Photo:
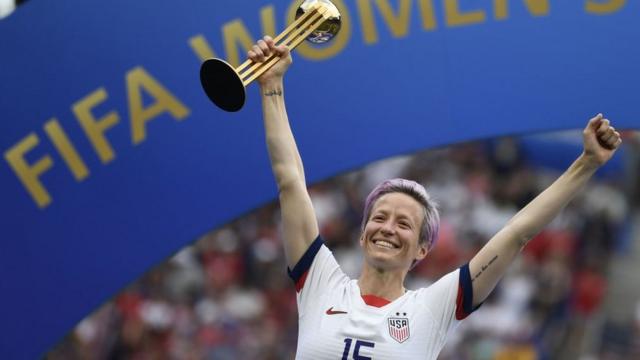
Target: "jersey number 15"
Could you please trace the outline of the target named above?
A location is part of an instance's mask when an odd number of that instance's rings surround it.
[[[360,348],[363,347],[374,348],[375,344],[371,342],[368,342],[360,340],[356,340],[353,353],[353,360],[371,360],[371,357],[363,356],[359,355]],[[349,360],[349,355],[353,339],[347,337],[344,341],[345,345],[343,353],[342,360]]]

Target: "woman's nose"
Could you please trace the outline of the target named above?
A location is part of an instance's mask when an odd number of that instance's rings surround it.
[[[392,235],[395,231],[392,223],[388,221],[382,225],[381,230],[382,233]]]

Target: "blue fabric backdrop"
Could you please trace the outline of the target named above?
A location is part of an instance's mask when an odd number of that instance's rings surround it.
[[[0,24],[0,148],[4,156],[0,162],[0,262],[1,326],[0,353],[6,359],[31,358],[43,354],[87,314],[154,265],[203,234],[275,198],[276,192],[265,149],[257,87],[248,87],[249,101],[240,113],[222,113],[209,102],[200,88],[198,73],[201,60],[211,53],[235,63],[244,58],[245,46],[264,34],[282,31],[297,3],[288,1],[32,0]],[[601,111],[614,120],[618,128],[639,128],[640,3],[626,0],[360,0],[335,1],[344,14],[344,28],[336,41],[320,49],[305,45],[298,49],[285,83],[289,114],[307,170],[310,184],[383,157],[473,139],[583,127],[588,118]]]

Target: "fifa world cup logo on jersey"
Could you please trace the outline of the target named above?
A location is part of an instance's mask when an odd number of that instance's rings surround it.
[[[409,328],[409,322],[408,318],[389,318],[388,323],[389,333],[392,338],[400,343],[402,343],[408,339],[410,335]]]

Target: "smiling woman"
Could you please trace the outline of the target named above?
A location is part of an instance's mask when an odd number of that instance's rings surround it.
[[[382,183],[373,190],[366,199],[362,227],[361,246],[366,250],[370,243],[378,246],[396,249],[401,248],[408,248],[410,257],[408,260],[412,267],[422,260],[435,244],[437,238],[439,225],[439,215],[435,205],[423,187],[416,182],[404,179],[392,179]],[[399,238],[407,238],[407,241],[397,242],[391,238],[396,232]],[[378,266],[384,266],[380,262]]]
[[[528,242],[544,228],[578,193],[600,166],[609,161],[622,142],[620,134],[601,113],[589,120],[583,132],[583,152],[560,177],[498,229],[468,263],[447,274],[431,285],[417,290],[405,290],[405,280],[413,265],[426,257],[437,236],[439,217],[424,188],[416,182],[402,179],[389,180],[377,186],[367,198],[360,244],[365,259],[358,279],[352,279],[344,273],[330,250],[324,245],[310,196],[307,190],[303,164],[290,127],[284,99],[283,77],[292,63],[289,49],[267,36],[252,47],[248,55],[253,62],[260,63],[274,55],[281,59],[259,78],[266,138],[273,173],[278,187],[283,225],[283,243],[290,276],[296,285],[299,328],[296,359],[334,359],[342,355],[342,359],[385,359],[406,358],[436,359],[452,330],[481,305],[489,295]],[[335,307],[347,312],[343,316],[327,318],[324,310]]]

